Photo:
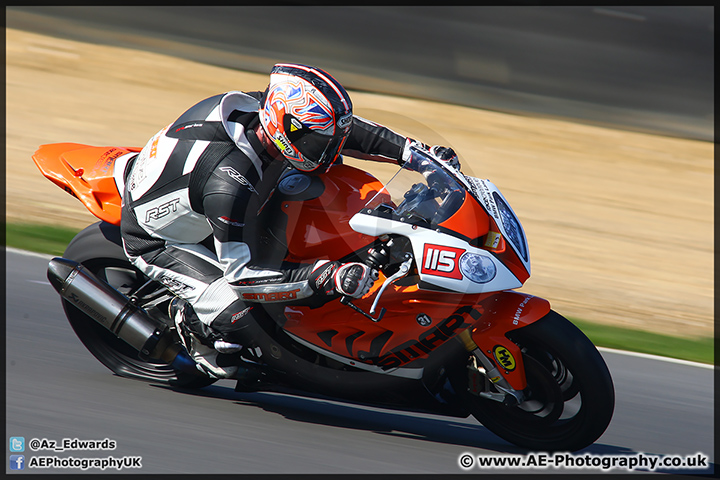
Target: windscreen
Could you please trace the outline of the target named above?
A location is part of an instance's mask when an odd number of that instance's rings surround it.
[[[435,228],[456,213],[464,203],[467,193],[465,187],[461,184],[433,159],[414,150],[412,160],[407,162],[386,185],[385,189],[372,198],[365,208],[364,212],[427,228]]]

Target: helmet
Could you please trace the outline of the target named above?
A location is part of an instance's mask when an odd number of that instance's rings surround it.
[[[332,77],[321,69],[295,64],[277,64],[272,68],[267,93],[263,104],[259,112],[259,120],[266,134],[295,168],[304,171],[313,171],[324,165],[329,165],[336,160],[349,134],[352,123],[352,105],[349,96],[343,87]]]

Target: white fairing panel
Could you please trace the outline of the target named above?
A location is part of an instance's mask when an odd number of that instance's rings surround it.
[[[352,217],[349,223],[352,229],[365,235],[376,236],[387,234],[405,235],[411,242],[421,281],[428,284],[460,293],[481,293],[518,288],[523,285],[512,273],[488,251],[476,248],[458,238],[428,229],[417,227],[398,221],[365,214],[361,212]],[[483,257],[483,262],[491,262],[495,269],[492,279],[484,283],[478,283],[469,279],[460,268],[461,258],[467,254]]]
[[[124,174],[127,165],[130,159],[131,159],[138,154],[134,152],[131,152],[118,157],[115,161],[113,165],[113,176],[116,186],[121,197],[122,198],[124,194],[125,184]]]
[[[495,254],[491,249],[503,239],[520,259],[529,273],[529,256],[525,234],[519,221],[496,186],[488,181],[466,176],[435,158],[428,151],[410,146],[410,158],[376,195],[349,221],[351,228],[362,234],[377,237],[390,234],[401,235],[410,240],[422,288],[446,290],[466,294],[490,292],[522,287],[522,283],[503,262],[505,249]],[[486,244],[490,250],[476,247],[463,231],[452,232],[442,224],[458,212],[467,202],[479,202],[485,211],[472,207],[470,215],[491,216],[500,232],[482,230],[472,231],[472,225],[461,225],[456,228],[467,228],[478,239],[487,233]],[[461,218],[472,221],[466,212]]]

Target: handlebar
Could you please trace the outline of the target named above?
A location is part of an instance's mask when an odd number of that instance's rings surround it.
[[[386,308],[382,307],[377,318],[371,316],[375,313],[379,301],[386,288],[397,280],[405,276],[409,273],[414,258],[412,254],[408,252],[404,255],[404,260],[397,272],[386,279],[381,286],[370,309],[369,314],[352,303],[352,297],[348,296],[342,296],[340,302],[344,305],[346,305],[374,322],[379,322],[383,317],[386,312]],[[386,262],[390,255],[382,247],[381,250],[370,249],[367,264],[372,268],[379,268],[383,264],[376,262],[379,258],[384,257]],[[392,240],[385,245],[390,246]]]

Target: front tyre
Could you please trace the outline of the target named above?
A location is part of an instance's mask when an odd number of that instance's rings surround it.
[[[516,445],[535,451],[577,451],[595,442],[605,431],[612,417],[614,408],[614,388],[609,371],[601,355],[587,337],[574,325],[552,310],[545,317],[526,327],[508,332],[507,336],[521,348],[528,386],[524,392],[526,400],[519,405],[507,406],[499,402],[475,395],[467,391],[467,382],[463,390],[463,397],[472,415],[488,429],[502,438]]]
[[[170,365],[156,360],[141,360],[136,350],[95,321],[69,302],[63,299],[63,306],[69,322],[78,337],[87,349],[104,365],[119,376],[157,382],[185,388],[199,388],[212,384],[213,380],[199,372],[195,374],[173,369]],[[64,258],[78,262],[100,279],[127,296],[135,294],[149,279],[133,266],[126,257],[121,245],[119,227],[103,222],[98,222],[81,231],[71,242],[64,253]],[[146,297],[158,294],[156,290],[147,292]],[[145,307],[142,295],[137,305]],[[155,311],[154,315],[166,315],[161,311]]]

